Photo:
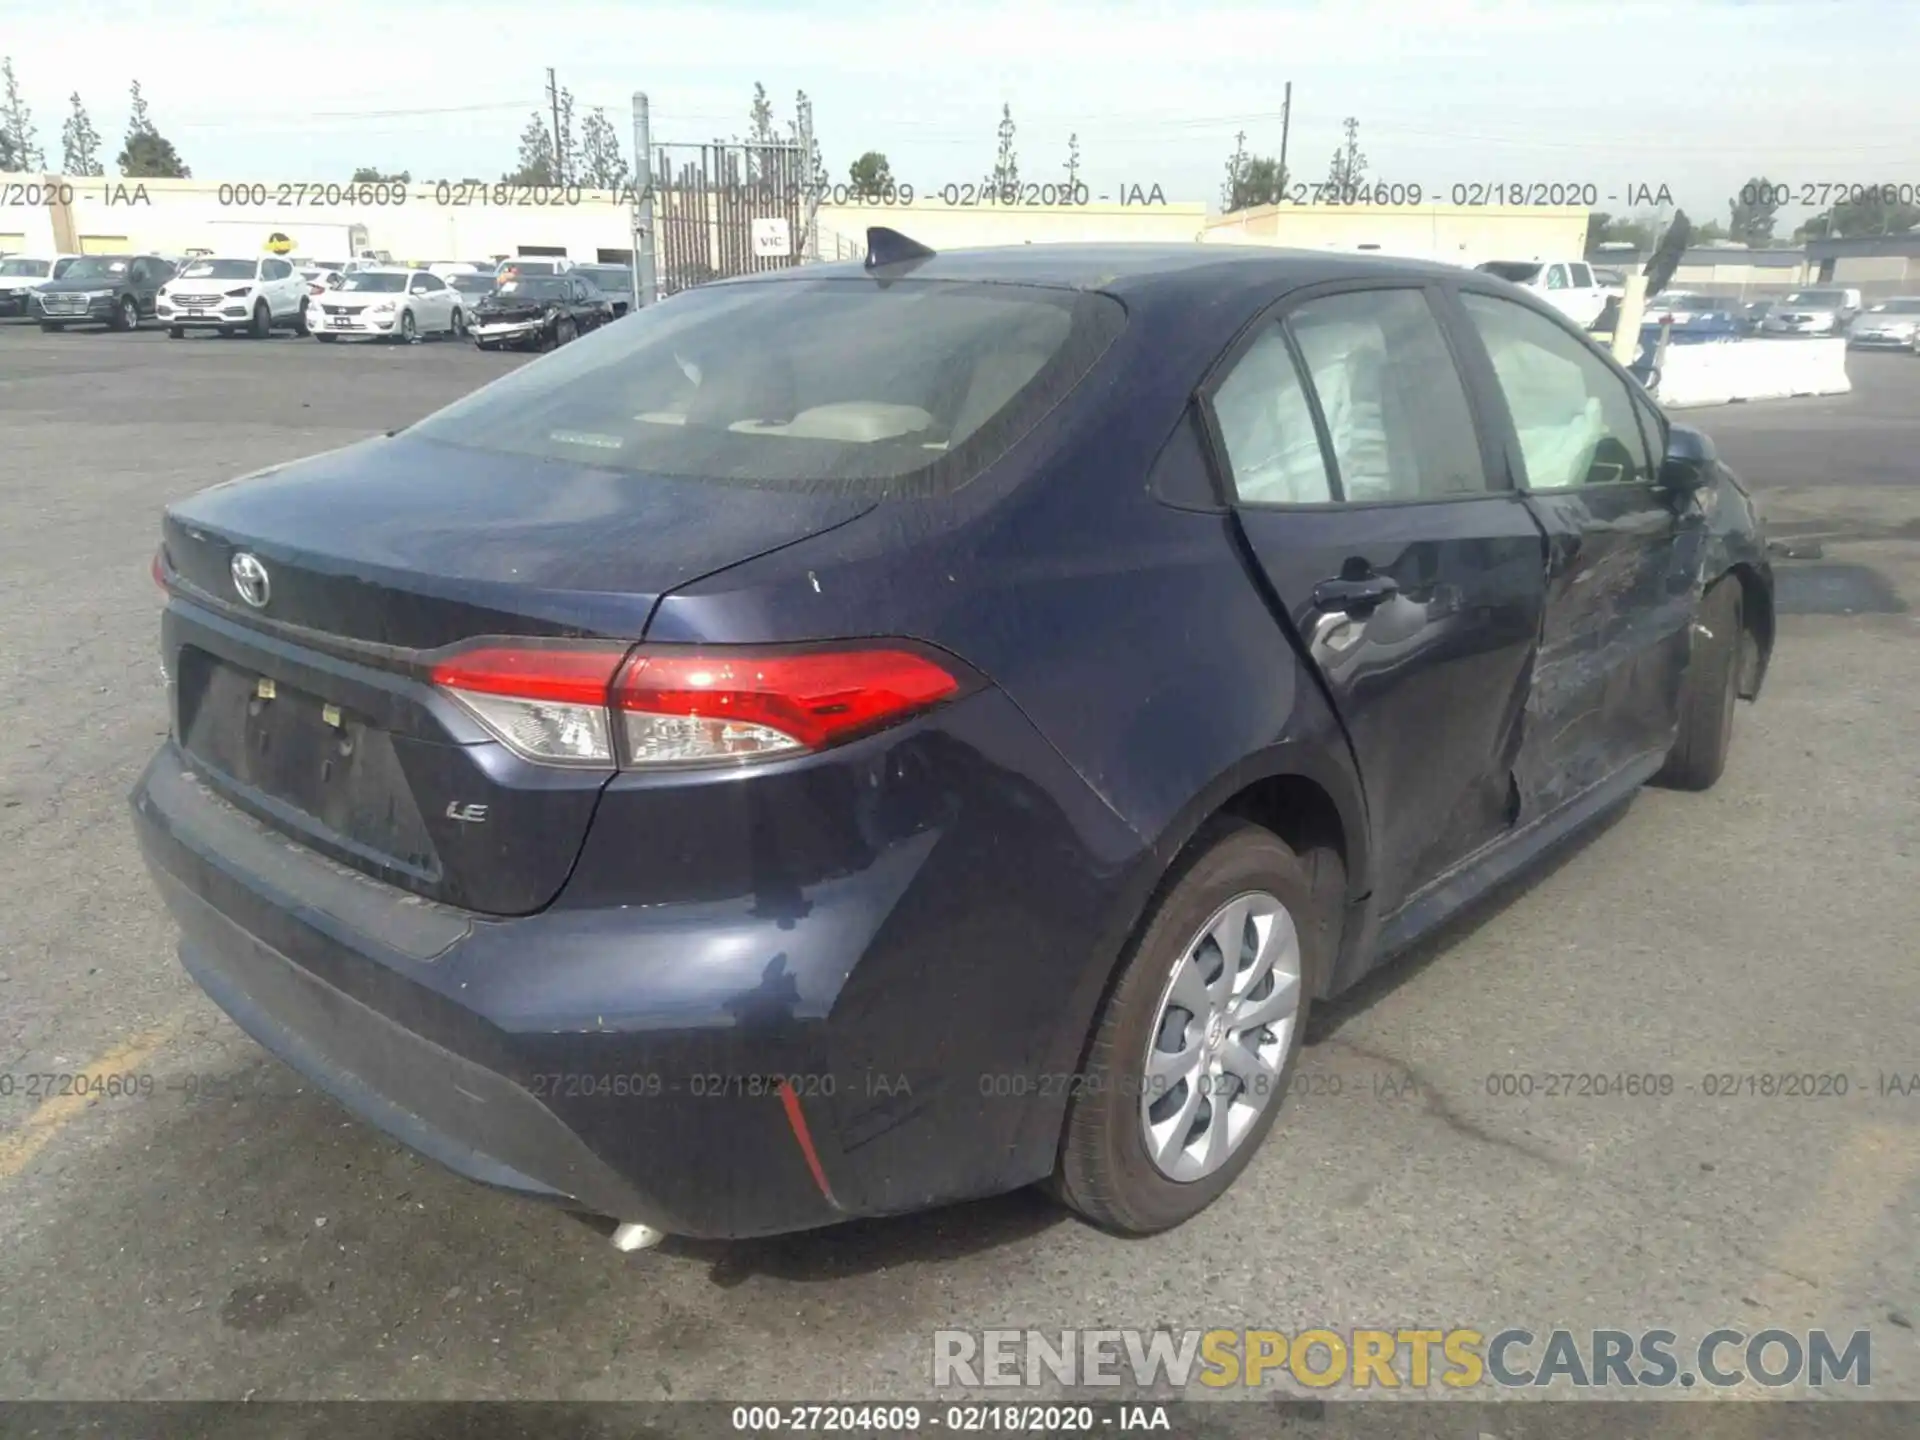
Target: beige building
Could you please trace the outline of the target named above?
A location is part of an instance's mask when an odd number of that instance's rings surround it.
[[[1267,205],[1215,217],[1208,222],[1204,239],[1210,243],[1251,244],[1323,250],[1357,250],[1471,266],[1491,259],[1579,258],[1585,252],[1588,212],[1584,207],[1510,206],[1323,206]]]

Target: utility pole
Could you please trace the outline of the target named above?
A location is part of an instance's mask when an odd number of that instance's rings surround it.
[[[554,68],[547,67],[547,81],[552,119],[553,153],[553,179],[557,184],[564,185],[568,182],[564,170],[564,155],[560,124],[559,95]]]
[[[1282,136],[1279,155],[1279,177],[1282,187],[1282,198],[1283,202],[1288,178],[1286,166],[1290,125],[1291,95],[1291,81],[1285,83],[1283,107]]]
[[[654,226],[654,201],[649,102],[645,92],[635,92],[632,97],[635,157],[634,175],[635,209],[633,224],[633,311],[655,303],[657,289]]]

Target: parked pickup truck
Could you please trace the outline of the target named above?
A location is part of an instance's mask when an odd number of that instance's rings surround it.
[[[1600,318],[1608,297],[1608,291],[1585,260],[1537,258],[1526,260],[1489,260],[1473,267],[1478,271],[1491,274],[1531,290],[1584,328],[1591,328]]]

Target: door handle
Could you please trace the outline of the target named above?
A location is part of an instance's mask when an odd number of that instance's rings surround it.
[[[1360,577],[1325,580],[1315,586],[1311,598],[1313,605],[1322,611],[1367,614],[1388,599],[1400,593],[1400,585],[1391,575],[1374,573]]]

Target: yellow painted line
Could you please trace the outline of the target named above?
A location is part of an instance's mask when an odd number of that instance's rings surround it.
[[[75,1093],[53,1096],[41,1102],[17,1128],[0,1135],[0,1184],[18,1176],[58,1132],[102,1097]],[[136,1072],[173,1037],[179,1023],[176,1019],[141,1033],[84,1066],[62,1067],[60,1073],[106,1076]]]
[[[1817,1197],[1772,1249],[1777,1272],[1767,1276],[1763,1289],[1778,1293],[1756,1297],[1789,1303],[1807,1294],[1807,1287],[1788,1278],[1799,1277],[1826,1285],[1874,1247],[1876,1233],[1885,1215],[1896,1206],[1908,1182],[1920,1171],[1920,1131],[1875,1122],[1856,1129],[1836,1153]]]

